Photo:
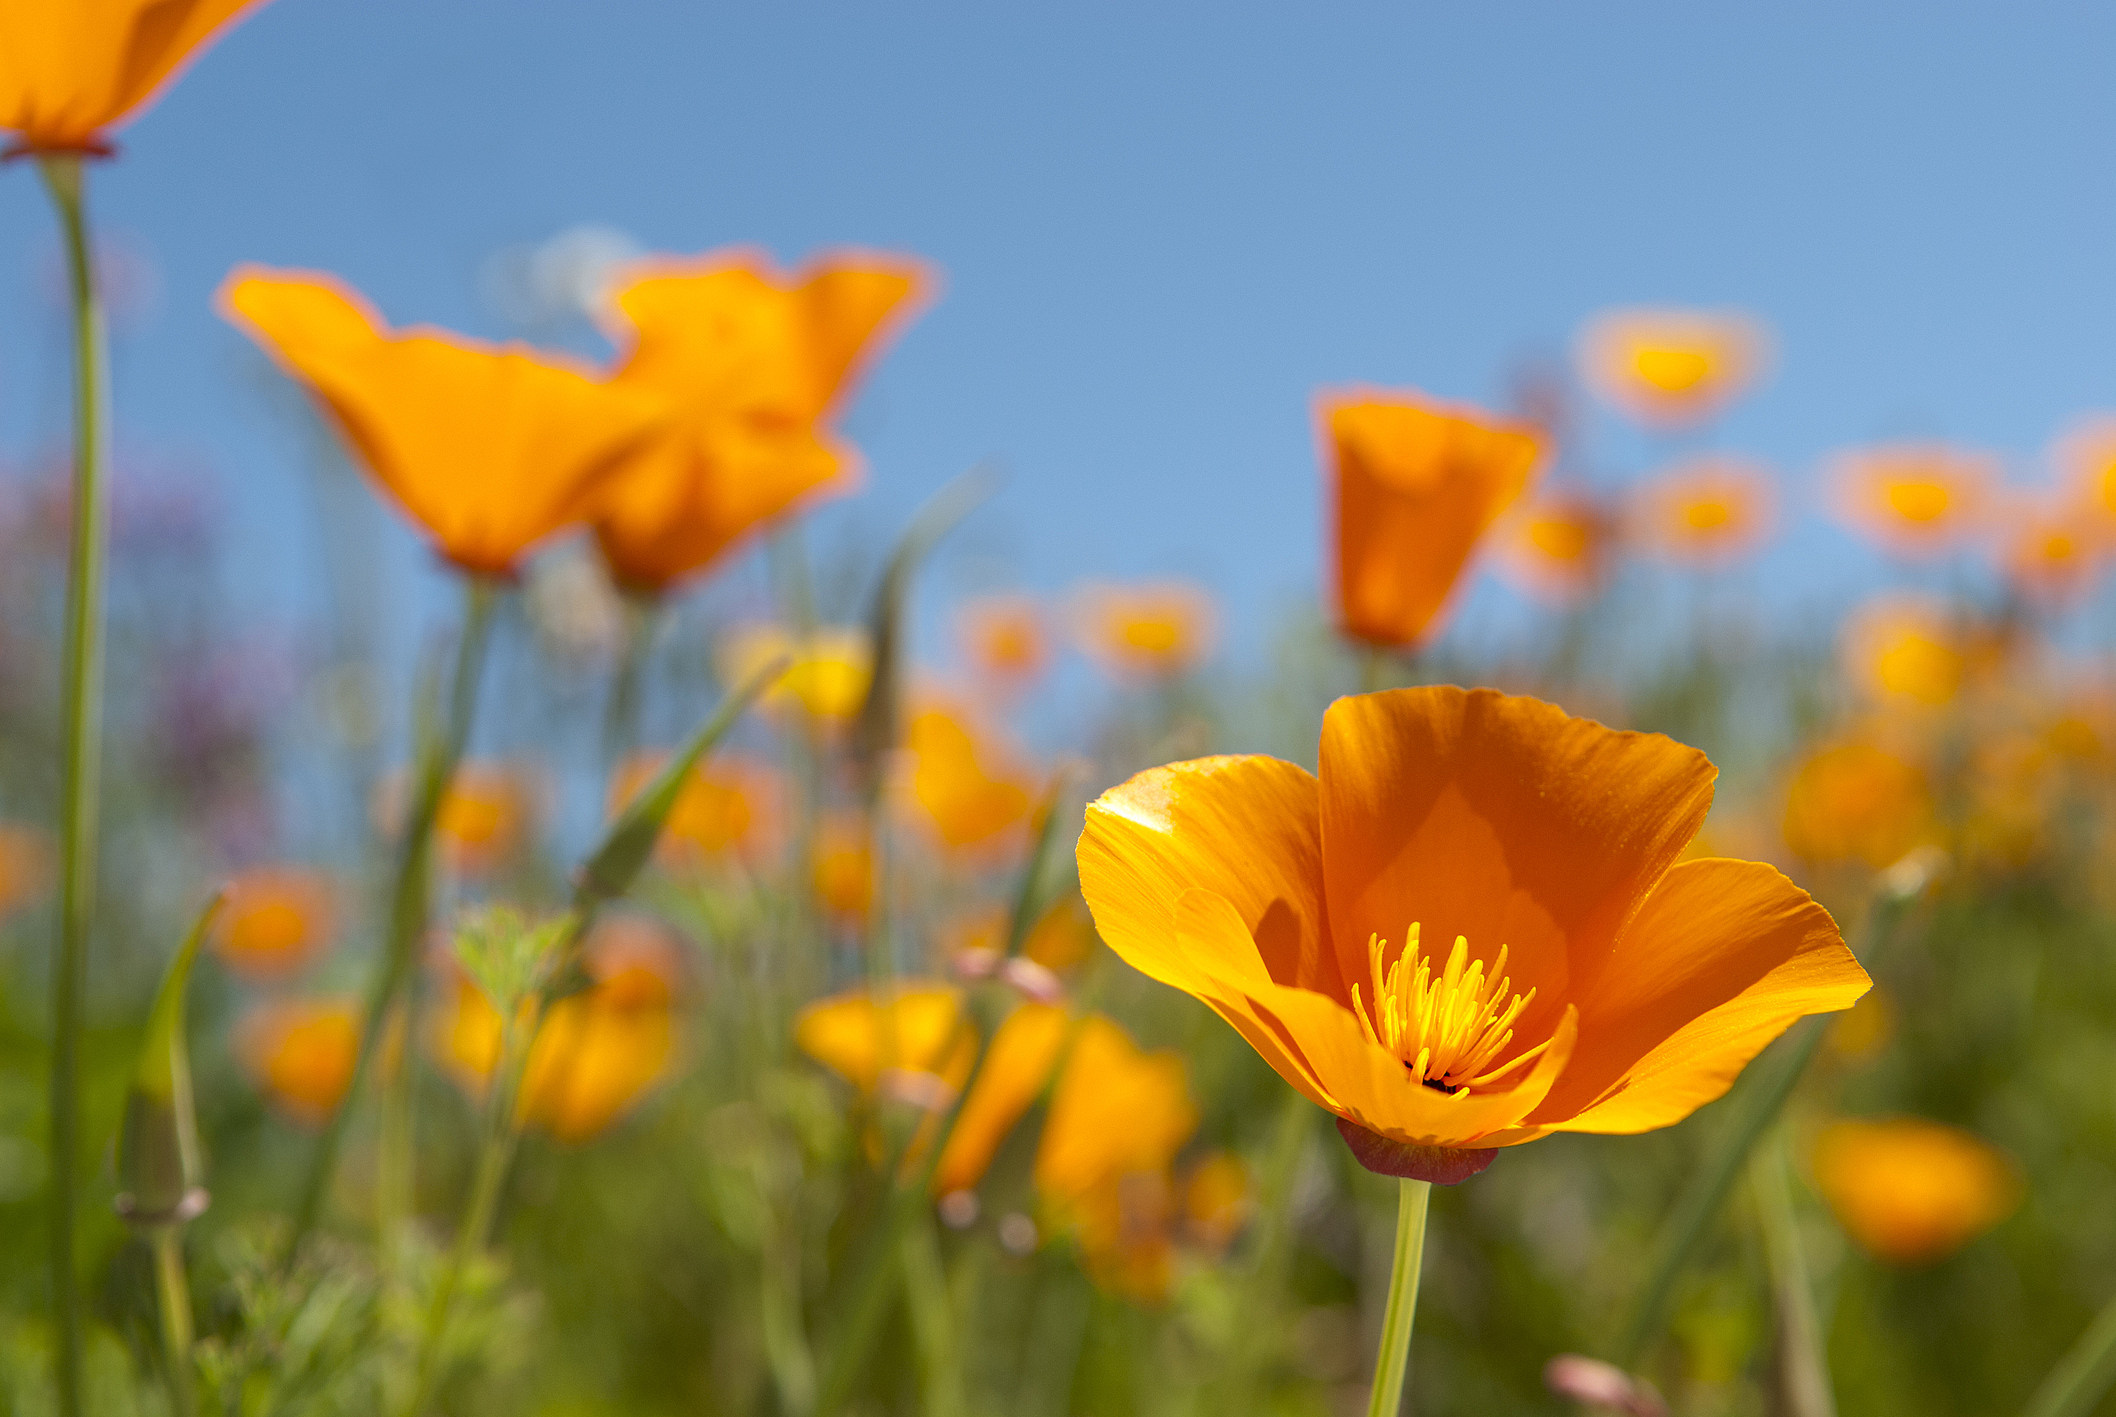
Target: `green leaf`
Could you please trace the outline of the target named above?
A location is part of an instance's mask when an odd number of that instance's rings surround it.
[[[198,953],[225,899],[225,889],[216,892],[200,913],[165,974],[153,1004],[127,1096],[118,1143],[119,1213],[131,1223],[144,1226],[171,1224],[185,1219],[202,1176],[185,1032],[188,981]]]

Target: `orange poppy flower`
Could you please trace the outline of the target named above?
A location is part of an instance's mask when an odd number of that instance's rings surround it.
[[[779,773],[766,763],[732,754],[715,754],[697,767],[681,789],[664,825],[656,854],[671,865],[688,866],[730,858],[752,863],[775,853],[783,836],[784,792]],[[663,768],[665,754],[645,753],[630,756],[613,775],[608,799],[608,811],[613,818]]]
[[[1255,1181],[1247,1164],[1233,1151],[1219,1150],[1206,1155],[1191,1168],[1183,1185],[1183,1205],[1188,1231],[1205,1248],[1216,1253],[1225,1253],[1244,1229],[1256,1210]]]
[[[1915,764],[1872,743],[1853,741],[1824,748],[1807,757],[1795,773],[1788,788],[1783,830],[1786,843],[1798,857],[1818,865],[1859,861],[1876,870],[1883,870],[1932,837],[1934,808],[1924,772]]]
[[[1579,355],[1585,381],[1616,407],[1637,420],[1655,426],[1685,426],[1716,415],[1751,385],[1763,368],[1768,345],[1761,327],[1749,317],[1734,313],[1682,310],[1626,310],[1609,312],[1590,322],[1581,335]]]
[[[1035,804],[1034,784],[1025,769],[987,735],[976,731],[966,717],[939,703],[930,703],[912,712],[905,734],[908,781],[905,796],[942,846],[953,852],[998,846],[1020,834]]]
[[[723,638],[716,656],[721,676],[729,684],[745,683],[781,655],[793,657],[783,676],[766,692],[760,702],[765,711],[783,716],[796,709],[824,725],[841,727],[849,723],[864,705],[872,679],[872,651],[864,631],[848,628],[821,628],[804,641],[778,625],[759,624],[739,627]]]
[[[1360,390],[1321,397],[1318,406],[1330,464],[1339,624],[1350,637],[1377,646],[1418,646],[1438,632],[1454,590],[1489,527],[1527,488],[1543,451],[1538,434],[1524,426],[1502,423],[1476,409],[1435,404],[1421,395]]]
[[[621,459],[662,429],[667,417],[661,399],[613,384],[519,344],[496,346],[428,327],[391,331],[355,292],[331,276],[245,266],[232,273],[216,297],[222,315],[242,328],[320,401],[358,461],[455,566],[472,573],[509,576],[528,549],[587,516]]]
[[[812,857],[812,887],[825,912],[842,925],[857,925],[865,922],[872,907],[875,887],[875,867],[870,833],[857,815],[835,815],[825,818],[818,826]]]
[[[1020,951],[1024,957],[1059,975],[1083,963],[1099,941],[1084,903],[1077,895],[1068,894],[1051,905],[1032,925]],[[958,920],[944,932],[945,952],[952,957],[994,961],[1004,945],[1008,918],[1002,909],[981,910]]]
[[[1832,466],[1835,505],[1840,519],[1892,554],[1910,557],[1927,557],[1949,551],[1982,531],[1978,520],[1989,501],[1997,469],[1989,457],[1936,443],[1900,443],[1840,454]]]
[[[1025,595],[994,595],[969,601],[958,610],[956,620],[957,637],[967,661],[979,680],[1005,691],[1015,691],[1038,678],[1048,665],[1050,652],[1041,609],[1035,600]]]
[[[1114,1021],[1094,1014],[1081,1022],[1053,1094],[1031,1174],[1047,1230],[1074,1235],[1090,1274],[1107,1288],[1150,1303],[1165,1297],[1170,1277],[1171,1233],[1175,1216],[1171,1162],[1199,1125],[1183,1056],[1172,1050],[1142,1051]]]
[[[1711,456],[1676,468],[1639,487],[1631,502],[1633,531],[1643,543],[1670,561],[1705,568],[1722,567],[1755,549],[1770,532],[1775,498],[1772,477],[1766,469],[1739,460]]]
[[[53,854],[49,835],[39,828],[13,823],[0,823],[0,920],[38,898],[51,886]]]
[[[216,954],[231,972],[253,979],[282,978],[299,970],[328,945],[335,928],[335,892],[331,879],[322,872],[294,867],[267,867],[244,872],[231,881],[212,939]]]
[[[1930,1264],[1944,1258],[2012,1213],[2019,1203],[2022,1187],[2017,1170],[2002,1154],[1969,1132],[1920,1119],[1904,1118],[1879,1121],[1841,1121],[1827,1126],[1816,1140],[1812,1165],[1818,1187],[1846,1231],[1864,1248],[1881,1259],[1904,1265]]]
[[[2082,417],[2051,443],[2050,461],[2056,466],[2070,500],[2091,511],[2104,529],[2116,523],[2116,415],[2104,413]]]
[[[351,1000],[285,1000],[259,1005],[238,1023],[235,1049],[249,1072],[277,1110],[304,1127],[320,1127],[337,1108],[349,1087],[360,1044],[357,1008]]]
[[[849,1082],[865,1096],[874,1096],[888,1083],[912,1094],[928,1088],[936,1100],[963,1085],[974,1057],[976,1039],[963,1011],[961,991],[948,985],[906,979],[891,987],[879,1006],[870,990],[858,989],[813,1002],[799,1011],[794,1021],[794,1042],[801,1050]],[[910,1074],[925,1081],[903,1084],[889,1075]]]
[[[1878,702],[1937,708],[1954,702],[1963,686],[1971,660],[1961,632],[1944,604],[1921,598],[1888,595],[1868,603],[1848,618],[1840,640],[1840,657],[1849,680]]]
[[[1594,592],[1605,578],[1614,540],[1614,519],[1596,499],[1584,492],[1545,492],[1517,505],[1494,529],[1494,548],[1497,567],[1506,580],[1529,595],[1558,606],[1568,605]]]
[[[657,592],[709,565],[737,540],[818,490],[849,491],[857,478],[858,455],[822,427],[864,361],[908,320],[934,282],[924,267],[903,258],[850,252],[824,256],[795,275],[781,275],[761,252],[734,249],[690,258],[655,258],[630,268],[613,296],[614,338],[629,346],[616,375],[619,384],[658,395],[679,411],[673,434],[638,450],[609,489],[596,517],[596,537],[617,580],[635,589]]]
[[[1080,588],[1073,596],[1073,627],[1079,648],[1114,678],[1135,681],[1160,681],[1179,677],[1207,658],[1214,644],[1217,617],[1211,598],[1201,589],[1179,581],[1127,585],[1093,584]]]
[[[2008,583],[2022,598],[2054,610],[2074,606],[2082,600],[2107,562],[2110,525],[2090,507],[2085,516],[2077,502],[2044,497],[2016,499],[2003,522],[1998,560]]]
[[[1748,1060],[1800,1016],[1847,1008],[1869,985],[1827,912],[1767,864],[1719,859],[1675,863],[1709,808],[1715,770],[1702,754],[1657,735],[1617,732],[1534,699],[1440,686],[1340,698],[1324,715],[1319,774],[1263,756],[1211,758],[1149,770],[1091,803],[1078,853],[1082,887],[1104,941],[1137,969],[1206,1001],[1294,1087],[1330,1112],[1363,1164],[1395,1174],[1456,1181],[1488,1164],[1495,1150],[1559,1131],[1634,1133],[1670,1125],[1723,1093]]]
[[[436,838],[448,869],[461,875],[486,876],[511,859],[526,838],[536,813],[537,784],[521,765],[490,761],[471,761],[459,766],[441,802],[435,825]]]
[[[184,66],[260,0],[120,0],[92,5],[75,0],[27,0],[0,8],[0,128],[18,134],[18,152],[108,154],[107,134],[149,105]]]
[[[1075,1020],[1062,1007],[1026,1002],[1007,1015],[993,1035],[975,1083],[962,1106],[934,1176],[934,1194],[943,1196],[976,1186],[1010,1132],[1042,1094],[1075,1027]]]
[[[584,946],[584,962],[593,986],[550,1005],[537,1031],[524,1066],[517,1115],[522,1124],[536,1125],[567,1145],[588,1142],[633,1109],[669,1072],[675,1055],[674,992],[682,968],[674,943],[661,928],[635,916],[615,915],[600,922]],[[457,972],[448,984],[446,1008],[436,1017],[432,1042],[434,1055],[473,1097],[481,1097],[498,1062],[503,1039],[500,1016],[489,998],[465,976]]]

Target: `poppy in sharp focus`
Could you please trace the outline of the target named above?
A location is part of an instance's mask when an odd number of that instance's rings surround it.
[[[1319,775],[1268,756],[1217,757],[1150,769],[1092,803],[1078,851],[1082,888],[1103,938],[1136,969],[1206,1001],[1296,1089],[1337,1116],[1340,1131],[1370,1169],[1455,1181],[1489,1163],[1494,1150],[1558,1131],[1634,1133],[1671,1125],[1725,1092],[1746,1062],[1802,1015],[1846,1009],[1869,985],[1828,913],[1768,864],[1720,859],[1676,862],[1705,819],[1716,771],[1703,754],[1658,735],[1618,732],[1536,700],[1440,686],[1341,698],[1324,715]]]

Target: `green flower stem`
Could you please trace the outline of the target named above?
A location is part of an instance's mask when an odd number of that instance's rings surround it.
[[[1750,1180],[1761,1218],[1778,1328],[1778,1361],[1784,1417],[1835,1417],[1836,1409],[1811,1285],[1800,1241],[1788,1173],[1787,1140],[1782,1125],[1755,1155],[1750,1165]]]
[[[2112,1298],[2077,1342],[2056,1365],[2024,1409],[2024,1417],[2086,1417],[2116,1382],[2116,1298]]]
[[[75,1221],[79,1167],[79,1035],[96,889],[107,539],[105,346],[85,205],[83,159],[78,153],[42,155],[41,171],[63,228],[70,283],[75,364],[75,454],[72,531],[65,614],[59,925],[53,961],[53,1057],[50,1077],[51,1277],[57,1334],[57,1395],[60,1417],[78,1417],[81,1403],[82,1315],[75,1255]]]
[[[431,845],[441,805],[464,750],[475,711],[478,684],[489,644],[497,587],[490,580],[475,576],[466,581],[466,610],[444,719],[439,731],[424,734],[413,782],[413,794],[395,874],[385,948],[365,1003],[358,1051],[347,1092],[326,1125],[312,1156],[281,1267],[289,1270],[307,1236],[314,1230],[336,1169],[347,1126],[362,1087],[372,1069],[394,1007],[409,989],[426,926],[432,876]],[[409,1049],[398,1070],[399,1085],[410,1086]]]
[[[1430,1183],[1403,1177],[1399,1182],[1399,1208],[1391,1276],[1374,1376],[1367,1411],[1368,1417],[1398,1417],[1408,1367],[1431,1187]]]
[[[920,1363],[925,1413],[930,1417],[967,1417],[968,1410],[955,1316],[930,1211],[913,1216],[901,1234],[900,1255],[909,1312]]]
[[[661,600],[651,593],[626,591],[623,596],[624,618],[623,642],[612,681],[604,719],[603,751],[606,767],[614,770],[638,743],[647,666],[660,620]]]
[[[165,1225],[156,1228],[151,1239],[156,1275],[159,1314],[165,1362],[173,1409],[178,1417],[192,1417],[196,1410],[196,1394],[192,1368],[193,1326],[192,1304],[183,1258],[181,1226]]]

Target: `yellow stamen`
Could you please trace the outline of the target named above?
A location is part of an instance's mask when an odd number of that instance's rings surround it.
[[[1511,980],[1504,975],[1509,950],[1503,944],[1491,969],[1470,960],[1466,938],[1458,936],[1439,978],[1433,978],[1431,957],[1419,957],[1420,925],[1410,925],[1404,949],[1388,962],[1386,941],[1375,935],[1369,941],[1372,1004],[1364,1002],[1358,984],[1352,986],[1354,1010],[1372,1043],[1402,1060],[1415,1081],[1451,1094],[1496,1081],[1545,1051],[1548,1040],[1497,1066],[1491,1066],[1513,1040],[1513,1026],[1536,996],[1533,987],[1524,995],[1510,995]]]

